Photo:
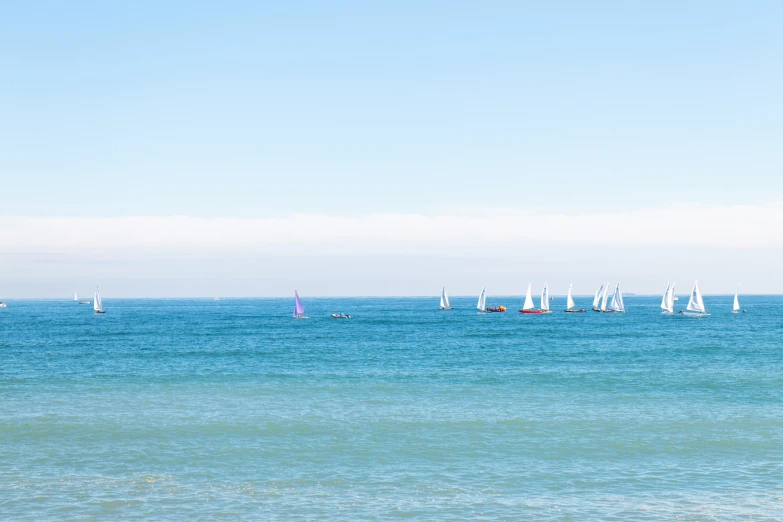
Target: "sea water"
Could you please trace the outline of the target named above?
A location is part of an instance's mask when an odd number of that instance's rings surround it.
[[[311,299],[301,296],[310,319],[292,320],[293,299],[156,300],[104,300],[105,315],[71,301],[12,301],[0,313],[0,519],[112,519],[116,518],[300,520],[313,519],[660,520],[770,520],[783,519],[783,297],[742,297],[747,314],[731,315],[732,296],[706,296],[711,317],[662,316],[659,297],[626,297],[627,314],[562,314],[562,299],[554,302],[551,316],[522,316],[520,297],[491,299],[510,308],[506,314],[477,314],[474,298],[452,298],[453,311],[437,311],[438,298],[360,299]],[[350,320],[331,319],[333,311],[351,314]],[[577,298],[577,305],[589,308],[591,298]]]

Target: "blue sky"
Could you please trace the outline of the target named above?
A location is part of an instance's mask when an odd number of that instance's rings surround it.
[[[603,196],[619,205],[652,205],[666,199],[750,203],[780,189],[783,71],[783,5],[778,2],[655,2],[643,7],[623,3],[451,2],[308,2],[262,3],[256,2],[4,3],[0,15],[1,108],[0,167],[3,171],[6,212],[24,215],[157,215],[161,214],[271,216],[298,210],[331,212],[426,211],[441,205],[542,205],[556,209],[587,209]]]
[[[776,206],[783,196],[783,102],[783,5],[779,2],[653,2],[633,5],[626,2],[245,2],[4,2],[0,7],[0,172],[3,199],[0,215],[45,218],[160,216],[181,215],[202,218],[284,219],[294,213],[354,218],[377,213],[462,216],[494,209],[531,210],[541,213],[629,212],[673,204]],[[23,250],[42,246],[33,239]]]

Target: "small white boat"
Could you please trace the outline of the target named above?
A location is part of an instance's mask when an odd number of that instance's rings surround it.
[[[701,317],[710,315],[706,310],[703,300],[698,281],[695,282],[686,310],[680,310],[679,314],[690,316]]]
[[[624,303],[621,291],[620,290],[619,283],[617,283],[612,299],[609,311],[616,313],[624,313],[625,311]]]
[[[477,304],[477,308],[479,311],[479,313],[485,313],[486,311],[486,286],[485,284],[479,296],[478,302]]]
[[[666,290],[663,295],[661,305],[662,313],[667,314],[674,314],[674,291],[676,283],[667,284]]]
[[[331,317],[337,319],[350,319],[351,317],[350,315],[342,313],[335,313],[331,314]]]
[[[581,308],[576,310],[576,305],[573,299],[572,294],[572,284],[570,284],[567,296],[567,307],[565,312],[572,313],[576,313],[585,312],[585,310]]]
[[[7,304],[3,301],[0,301],[0,308],[7,308]]]
[[[294,319],[307,319],[310,317],[305,316],[305,310],[302,305],[297,291],[295,289],[295,309],[293,315]]]
[[[739,284],[740,283],[738,283],[734,298],[732,313],[736,314],[745,312],[745,310],[741,310],[738,298]]]
[[[443,287],[442,290],[440,301],[439,310],[452,310],[452,306],[451,308],[449,300],[445,287]]]
[[[218,297],[216,297],[212,299],[214,300],[212,301],[218,301],[222,300]]]
[[[102,306],[102,300],[99,291],[98,287],[96,285],[96,289],[93,304],[94,312],[100,314],[106,313]]]

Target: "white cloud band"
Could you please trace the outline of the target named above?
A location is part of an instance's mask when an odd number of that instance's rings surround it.
[[[73,217],[0,217],[0,250],[7,252],[38,250],[67,253],[77,249],[91,251],[97,250],[184,251],[223,248],[234,250],[267,248],[294,253],[331,245],[352,252],[386,252],[405,247],[420,249],[448,247],[459,250],[478,245],[512,246],[538,242],[583,245],[631,246],[680,245],[731,248],[783,248],[783,205],[729,206],[684,204],[663,208],[567,215],[509,209],[473,211],[469,214],[430,216],[414,214],[375,214],[352,217],[311,214],[296,214],[285,217],[264,219],[186,217],[182,216],[156,217],[79,218]]]

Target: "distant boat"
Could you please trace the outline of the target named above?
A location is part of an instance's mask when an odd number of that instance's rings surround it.
[[[480,313],[506,312],[506,308],[502,305],[497,307],[488,307],[486,304],[486,286],[485,284],[478,299],[477,307]]]
[[[79,301],[78,304],[83,305],[88,305],[93,304],[89,301]]]
[[[214,300],[212,301],[218,301],[222,300],[218,297],[216,297],[212,299]]]
[[[571,313],[576,313],[585,312],[584,308],[576,309],[576,305],[572,297],[572,283],[569,287],[567,298],[567,307],[565,311]]]
[[[541,308],[535,309],[532,297],[532,283],[529,283],[524,303],[523,308],[519,310],[520,313],[532,315],[539,315],[552,312],[549,309],[549,299],[547,285],[544,286],[541,297]]]
[[[7,308],[7,304],[3,301],[0,301],[0,308]]]
[[[680,314],[691,316],[709,316],[706,310],[698,282],[696,280],[686,309],[686,311],[680,310]]]
[[[604,289],[605,284],[604,286],[603,283],[596,292],[594,298],[592,306],[592,310],[595,311],[601,311],[601,308],[600,310],[599,305],[601,298],[601,294]]]
[[[600,310],[602,312],[606,312],[608,311],[607,307],[608,293],[609,282],[605,284],[603,293]]]
[[[541,303],[540,308],[542,313],[552,313],[550,306],[551,301],[548,290],[548,285],[546,282],[542,290],[541,299]]]
[[[624,303],[622,293],[621,294],[619,283],[617,283],[614,293],[612,297],[611,305],[609,311],[617,313],[624,313],[625,311]]]
[[[72,300],[77,301],[78,301],[78,297],[76,291],[74,294],[74,299]]]
[[[350,319],[351,317],[350,315],[342,313],[334,313],[330,315],[332,318],[341,319]]]
[[[477,307],[480,312],[481,313],[485,313],[487,311],[486,308],[486,286],[485,284],[479,296]]]
[[[674,291],[676,283],[667,284],[666,290],[663,295],[661,305],[662,313],[669,314],[674,314]]]
[[[293,315],[294,318],[299,319],[306,319],[309,318],[305,316],[305,311],[298,295],[298,293],[295,289],[295,309]]]
[[[445,287],[443,287],[441,296],[440,301],[439,310],[452,310],[447,293]]]
[[[105,311],[102,306],[102,302],[98,287],[96,287],[95,295],[94,297],[93,306],[95,313],[99,313],[100,314],[105,313]]]
[[[613,310],[607,309],[608,293],[609,283],[607,283],[602,285],[596,293],[593,304],[592,310],[598,312],[610,312]]]
[[[738,296],[739,286],[739,282],[738,284],[735,293],[733,306],[732,313],[736,314],[746,312],[743,310],[741,310],[739,303]]]

